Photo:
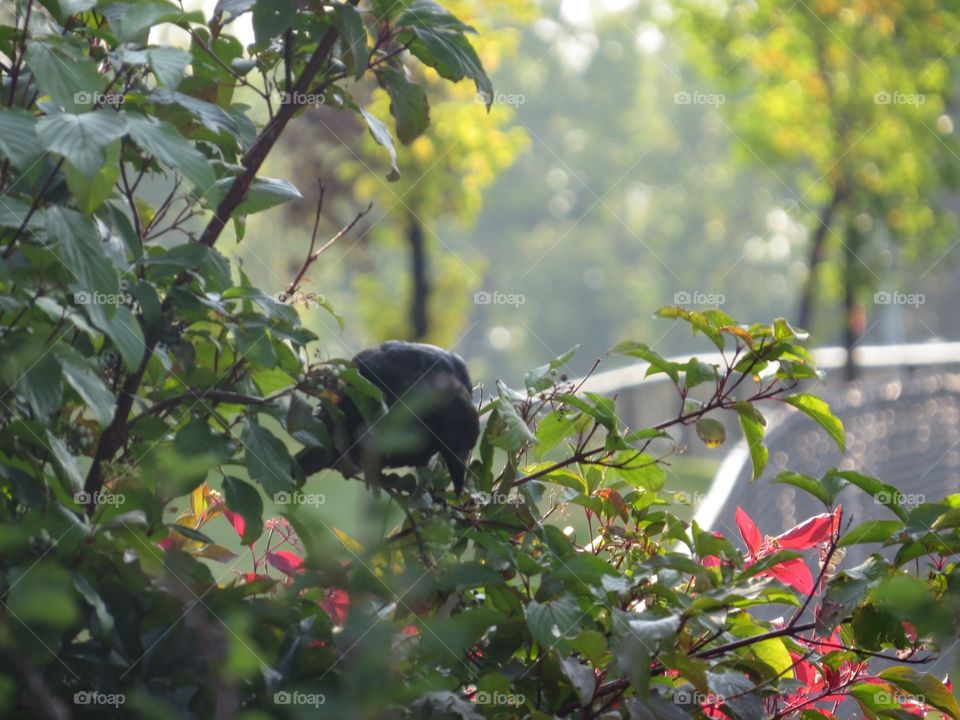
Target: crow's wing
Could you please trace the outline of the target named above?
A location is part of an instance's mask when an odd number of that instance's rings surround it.
[[[464,386],[468,393],[472,392],[472,385],[466,365],[462,358],[457,354],[432,345],[399,341],[388,341],[375,348],[362,351],[355,356],[354,362],[362,376],[380,389],[388,405],[392,405],[409,393],[411,389],[422,384],[430,385],[438,376],[447,375],[451,376]]]

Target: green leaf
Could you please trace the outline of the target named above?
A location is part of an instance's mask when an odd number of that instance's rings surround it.
[[[666,476],[665,472],[656,459],[651,456],[632,450],[626,450],[617,454],[611,462],[615,465],[623,463],[623,467],[613,467],[612,471],[632,486],[641,489],[656,492],[664,487]]]
[[[119,292],[119,278],[91,219],[79,213],[57,206],[53,206],[48,209],[46,226],[48,238],[56,243],[56,250],[60,259],[73,274],[77,281],[76,285],[83,291],[90,293],[100,293],[107,296],[117,296]],[[107,308],[106,312],[112,312],[112,308]]]
[[[129,308],[124,305],[119,305],[113,314],[106,316],[104,320],[94,320],[95,324],[109,337],[119,352],[127,368],[132,371],[136,370],[142,361],[145,350],[145,338],[139,322]]]
[[[502,392],[488,422],[484,437],[491,445],[510,451],[518,450],[528,443],[535,443],[536,439],[527,424],[520,415],[506,393]]]
[[[397,163],[397,155],[393,140],[386,126],[377,118],[363,108],[357,108],[364,119],[371,135],[376,142],[387,150],[391,163],[391,168],[387,176],[387,180],[392,182],[398,180],[400,176],[400,172]]]
[[[577,636],[580,631],[580,620],[583,614],[573,597],[566,596],[543,604],[532,600],[525,608],[526,622],[533,638],[545,649],[552,649],[556,647],[564,647],[564,641]]]
[[[115,410],[115,397],[96,372],[89,361],[67,344],[59,344],[54,350],[68,384],[73,388],[90,409],[99,424],[104,427],[109,424],[113,417]]]
[[[285,445],[270,432],[252,421],[248,421],[242,436],[242,441],[245,448],[245,460],[248,472],[251,478],[259,482],[266,492],[271,497],[280,492],[289,491],[294,485],[291,473],[291,459]]]
[[[680,368],[684,371],[684,384],[689,389],[697,386],[705,382],[714,382],[717,377],[717,367],[699,360],[697,358],[693,358]]]
[[[237,346],[237,350],[241,357],[265,368],[274,368],[277,364],[277,356],[266,328],[258,324],[252,324],[248,326],[242,325],[237,326],[234,331]]]
[[[885,542],[893,537],[903,529],[904,523],[898,520],[870,520],[856,526],[843,535],[839,543],[841,547],[865,543]]]
[[[62,155],[79,171],[88,175],[95,175],[106,162],[106,147],[126,133],[126,125],[123,115],[106,110],[76,114],[64,113],[45,116],[38,121],[36,131],[39,138],[48,150]]]
[[[389,68],[376,70],[377,81],[390,97],[390,111],[395,120],[397,136],[402,143],[409,144],[423,133],[430,126],[429,103],[424,87],[410,81],[401,70]]]
[[[767,464],[769,452],[763,443],[765,427],[762,415],[751,404],[744,402],[736,402],[734,408],[738,414],[745,441],[749,450],[753,466],[752,480],[759,478]]]
[[[812,495],[828,506],[831,504],[832,500],[827,490],[820,482],[815,479],[805,475],[791,471],[785,471],[780,473],[770,481],[771,483],[780,484],[786,484],[799,488]]]
[[[193,146],[173,125],[145,116],[132,113],[124,113],[131,137],[141,148],[190,180],[201,195],[209,190],[215,182],[215,176],[208,159]]]
[[[180,92],[176,92],[168,88],[159,88],[150,93],[149,101],[160,105],[176,104],[181,106],[197,118],[205,127],[214,133],[224,132],[235,138],[239,138],[240,128],[235,118],[218,105]]]
[[[359,80],[366,71],[369,57],[369,50],[367,44],[367,35],[361,14],[354,6],[343,3],[333,5],[333,23],[340,35],[341,43],[343,47],[343,56],[350,71],[355,79]]]
[[[253,8],[252,19],[256,45],[266,47],[272,39],[284,33],[291,25],[296,17],[297,11],[297,4],[292,0],[258,0]]]
[[[537,392],[545,390],[555,385],[555,378],[557,371],[567,363],[578,349],[579,344],[561,355],[555,358],[548,363],[537,367],[525,373],[524,380],[525,386],[529,392]]]
[[[281,179],[266,178],[258,177],[252,181],[243,200],[240,204],[237,212],[244,214],[253,214],[303,197],[298,189],[288,181]],[[204,196],[204,200],[209,207],[216,208],[236,180],[233,176],[219,179],[210,191]]]
[[[665,647],[678,633],[681,623],[681,616],[674,614],[659,617],[651,612],[640,614],[630,613],[614,610],[614,628],[616,633],[621,636],[628,635],[637,639],[650,654],[655,653],[661,646]]]
[[[34,165],[41,157],[45,151],[36,132],[37,119],[29,112],[21,108],[1,108],[0,113],[0,152],[18,170],[25,171]],[[6,196],[3,201],[9,202],[10,198]]]
[[[916,698],[922,698],[923,702],[945,713],[947,717],[960,718],[960,707],[951,693],[938,678],[928,673],[923,673],[905,666],[896,666],[879,672],[879,677],[892,683]]]
[[[120,41],[131,42],[142,41],[146,39],[146,33],[154,26],[167,22],[175,22],[184,18],[184,12],[174,4],[158,0],[141,0],[140,2],[123,6],[122,10],[114,6],[116,11],[108,16],[111,26]]]
[[[148,48],[146,52],[149,60],[149,65],[160,85],[168,87],[172,89],[176,88],[182,79],[187,68],[191,61],[191,54],[179,48],[161,46]]]
[[[47,430],[46,439],[52,456],[59,471],[58,475],[66,481],[65,488],[70,493],[80,492],[84,486],[84,477],[78,460],[71,453],[63,440]]]
[[[244,533],[241,539],[242,544],[248,545],[256,541],[263,532],[263,502],[260,493],[250,484],[227,475],[223,482],[226,505],[230,510],[239,514],[244,518]]]
[[[832,412],[828,404],[818,397],[806,393],[786,397],[784,401],[802,411],[820,425],[836,443],[841,452],[845,452],[845,439],[843,426],[841,422]]]
[[[66,571],[58,565],[48,561],[41,561],[25,567],[14,567],[9,570],[6,578],[9,588],[4,602],[9,612],[21,623],[46,625],[57,628],[64,628],[76,622],[80,614],[71,580]]]
[[[650,364],[645,376],[650,376],[661,372],[666,374],[675,382],[679,382],[679,370],[682,366],[668,360],[645,344],[631,341],[627,341],[619,344],[610,350],[611,353],[626,355],[639,358]]]
[[[564,674],[570,682],[575,691],[581,707],[586,707],[591,704],[596,691],[597,679],[593,669],[590,665],[579,662],[576,658],[570,657],[561,660],[561,668]]]
[[[63,165],[63,171],[66,178],[68,187],[73,194],[78,208],[86,214],[90,214],[112,195],[116,183],[120,176],[120,168],[119,163],[121,144],[121,140],[116,140],[105,148],[106,162],[93,177],[77,169],[72,163],[68,162]]]
[[[742,673],[736,671],[717,673],[707,671],[707,681],[711,691],[724,700],[723,705],[730,708],[735,720],[754,720],[765,715],[759,687],[753,681]]]
[[[698,436],[708,448],[714,448],[718,447],[724,443],[726,439],[726,434],[724,425],[720,421],[710,418],[699,418],[696,424],[696,429]]]
[[[789,677],[788,673],[793,664],[790,654],[782,639],[778,638],[771,638],[750,645],[750,649],[757,658],[771,669],[773,677]]]
[[[856,486],[873,497],[876,503],[883,505],[892,511],[902,520],[906,522],[909,515],[906,509],[901,506],[900,501],[902,495],[896,487],[883,483],[877,479],[852,471],[843,471],[832,468],[824,477],[832,476]]]
[[[424,3],[418,2],[397,19],[397,27],[409,27],[411,39],[410,52],[426,65],[435,69],[441,77],[456,82],[466,78],[473,79],[477,90],[485,100],[488,107],[493,103],[493,86],[476,52],[464,33],[471,29],[435,3]],[[406,32],[400,36],[403,42],[407,41]]]
[[[39,88],[53,99],[56,104],[70,111],[92,107],[95,94],[103,89],[103,78],[97,68],[97,64],[69,41],[53,35],[44,35],[37,39],[27,40],[27,64],[31,70]]]
[[[577,422],[575,418],[571,418],[561,410],[557,410],[542,418],[537,425],[535,436],[537,441],[534,451],[535,458],[539,460],[564,439],[574,432]]]
[[[17,353],[13,353],[4,358],[5,364],[4,373],[8,386],[16,385],[21,394],[39,418],[45,418],[59,410],[62,402],[62,370],[54,354],[41,346],[28,343],[21,347]]]

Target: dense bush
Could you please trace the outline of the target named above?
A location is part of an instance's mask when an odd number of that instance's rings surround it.
[[[409,142],[428,125],[427,98],[402,63],[491,89],[462,22],[431,2],[316,3],[228,0],[208,19],[160,0],[123,4],[49,0],[18,3],[16,18],[0,32],[4,62],[0,130],[0,424],[0,704],[7,715],[25,717],[431,717],[821,718],[848,703],[868,717],[917,717],[932,708],[956,718],[960,712],[946,685],[916,667],[931,648],[947,647],[955,631],[958,498],[905,510],[894,488],[853,472],[777,477],[822,499],[826,511],[778,537],[766,537],[742,513],[737,519],[742,538],[726,538],[691,524],[664,481],[676,427],[692,424],[708,446],[725,442],[719,412],[738,417],[758,475],[765,465],[763,402],[787,402],[817,421],[842,447],[843,431],[826,404],[798,388],[817,374],[797,332],[784,321],[745,327],[718,311],[662,310],[723,351],[724,363],[670,363],[639,342],[614,349],[642,359],[677,387],[680,408],[653,428],[624,428],[612,399],[584,392],[561,375],[562,357],[530,372],[518,391],[501,384],[484,408],[485,426],[465,496],[453,496],[441,466],[394,474],[369,512],[375,540],[356,540],[316,516],[288,448],[329,443],[328,428],[313,415],[316,404],[338,394],[370,398],[371,388],[354,372],[311,359],[316,339],[285,299],[297,292],[302,272],[280,298],[256,288],[214,248],[228,222],[242,240],[245,217],[300,195],[290,183],[256,175],[277,138],[310,95],[358,115],[388,152],[393,148],[388,127],[353,101],[345,83],[372,74],[389,95],[398,137]],[[833,499],[850,483],[888,503],[891,519],[851,526]],[[890,544],[894,552],[842,573],[836,567],[845,544]],[[147,45],[147,31],[168,22],[189,33],[190,48]],[[256,41],[247,48],[225,31],[233,17],[251,12]],[[217,522],[237,531],[231,547],[210,539]],[[582,512],[588,535],[561,529]],[[332,497],[343,480],[331,473],[321,488]],[[284,510],[270,518],[265,498]]]

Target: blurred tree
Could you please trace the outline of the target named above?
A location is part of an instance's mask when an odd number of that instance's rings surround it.
[[[374,210],[357,226],[359,238],[334,249],[306,280],[326,295],[339,294],[338,304],[364,342],[393,338],[424,340],[451,347],[464,331],[471,293],[479,286],[483,263],[480,255],[461,246],[455,248],[445,236],[449,227],[467,227],[482,207],[484,190],[530,145],[525,130],[512,124],[515,111],[503,93],[479,93],[472,83],[447,84],[435,70],[423,70],[399,57],[379,69],[375,82],[369,79],[351,86],[348,92],[384,123],[391,117],[391,104],[399,103],[411,108],[407,125],[397,127],[396,164],[405,169],[400,178],[392,179],[383,148],[358,120],[329,102],[288,135],[282,169],[303,187],[315,186],[318,175],[327,187],[326,204],[334,226],[343,223],[359,203],[373,202]],[[465,22],[480,32],[470,37],[485,68],[492,73],[517,52],[519,26],[533,19],[536,6],[531,0],[511,0],[486,9],[464,0],[451,5]],[[248,258],[269,266],[265,272],[285,279],[303,258],[294,247],[285,253],[276,253],[275,234],[264,228],[243,252]],[[313,222],[314,198],[291,206],[292,220],[305,230]],[[427,112],[424,92],[409,81],[423,86],[433,99]],[[327,323],[318,310],[316,322]]]
[[[947,111],[956,81],[960,11],[931,1],[904,4],[874,1],[794,3],[784,1],[759,4],[688,4],[677,20],[690,36],[690,58],[704,73],[723,83],[731,94],[723,106],[743,160],[770,168],[794,197],[794,212],[811,225],[807,273],[796,320],[805,327],[812,323],[819,279],[836,278],[838,284],[828,289],[830,302],[843,297],[846,348],[853,349],[866,327],[865,296],[879,289],[880,304],[887,295],[882,260],[891,248],[904,264],[922,257],[938,260],[955,226],[949,213],[942,212],[949,190],[957,186],[957,145]],[[854,375],[853,361],[848,352],[848,376]],[[819,266],[829,263],[829,273],[818,273]]]

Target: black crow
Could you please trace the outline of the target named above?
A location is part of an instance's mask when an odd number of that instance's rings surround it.
[[[332,430],[333,448],[305,448],[296,457],[305,476],[321,469],[335,467],[351,475],[362,471],[369,485],[379,486],[379,470],[388,467],[424,467],[437,453],[444,459],[458,495],[463,488],[468,458],[479,435],[479,416],[472,399],[472,385],[465,362],[458,354],[432,345],[393,340],[360,352],[352,361],[360,375],[380,390],[386,409],[382,417],[368,425],[354,402],[345,396],[336,404],[342,414],[338,433],[327,411],[323,422]]]

